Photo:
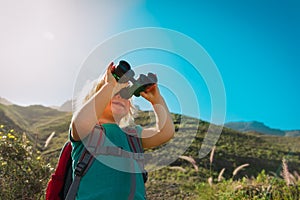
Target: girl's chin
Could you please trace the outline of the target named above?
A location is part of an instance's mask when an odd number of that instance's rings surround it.
[[[113,109],[112,112],[113,116],[116,117],[121,118],[127,115],[127,112],[123,110]]]

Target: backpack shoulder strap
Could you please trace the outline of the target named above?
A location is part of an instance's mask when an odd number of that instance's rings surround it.
[[[84,149],[82,154],[76,166],[74,173],[75,174],[74,179],[70,187],[66,197],[66,200],[73,200],[77,197],[76,196],[79,186],[81,178],[84,176],[92,164],[94,160],[95,159],[94,154],[102,142],[104,137],[104,128],[100,125],[95,125],[95,126],[92,131],[89,135],[87,147],[85,148]]]
[[[140,137],[138,136],[138,132],[135,128],[131,128],[128,127],[124,128],[125,134],[126,132],[127,139],[131,149],[134,153],[143,153],[144,151],[142,146],[142,142]]]
[[[142,141],[138,134],[138,132],[136,128],[131,128],[126,127],[124,130],[126,134],[129,145],[131,150],[133,151],[134,155],[142,155],[143,159],[144,157],[144,150],[142,146]],[[142,172],[144,183],[146,183],[148,179],[148,172],[145,170],[144,165],[144,159],[140,160],[138,159],[137,161],[140,167],[141,172]]]
[[[60,196],[63,200],[66,197],[68,189],[70,186],[72,182],[72,157],[71,159],[72,146],[70,141],[68,141],[63,148],[63,149],[65,156],[64,160],[65,159],[67,160],[65,168],[64,182],[65,181],[62,189],[60,193]]]

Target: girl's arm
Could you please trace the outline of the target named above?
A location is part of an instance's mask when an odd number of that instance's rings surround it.
[[[104,80],[104,84],[99,91],[96,92],[78,111],[73,114],[73,117],[71,123],[72,130],[71,135],[72,133],[72,138],[76,141],[78,141],[82,139],[88,135],[93,128],[98,122],[99,118],[103,115],[104,110],[111,99],[112,93],[117,83],[114,77],[112,76],[111,71],[113,64],[114,63],[110,63],[106,72],[106,74]]]
[[[156,118],[156,126],[155,128],[151,128],[143,129],[142,134],[142,143],[144,148],[150,148],[158,146],[165,143],[171,139],[174,135],[175,130],[173,122],[167,106],[163,98],[160,94],[159,90],[156,84],[155,84],[144,92],[141,92],[141,96],[142,96],[152,104]]]

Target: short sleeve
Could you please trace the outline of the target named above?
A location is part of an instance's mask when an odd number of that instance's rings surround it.
[[[83,146],[82,141],[75,141],[72,137],[72,129],[70,125],[69,132],[69,140],[71,141],[72,149],[72,156],[73,160],[78,160],[79,155],[80,156],[83,149]]]
[[[73,143],[74,142],[78,142],[74,140],[72,136],[72,127],[70,125],[69,132],[69,136],[68,136],[70,141]]]
[[[141,138],[142,138],[142,133],[143,129],[142,126],[139,125],[138,124],[135,128],[137,132],[138,137]]]

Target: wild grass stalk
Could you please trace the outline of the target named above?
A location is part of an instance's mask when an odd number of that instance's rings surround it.
[[[195,160],[190,156],[185,156],[183,155],[178,157],[189,162],[192,164],[196,172],[197,170],[197,173],[199,169],[198,165],[197,165]]]
[[[182,172],[186,172],[186,171],[183,167],[177,166],[173,166],[169,167],[169,169],[176,170],[178,170]]]
[[[214,146],[211,151],[210,156],[210,164],[212,164],[215,150],[216,148],[216,146]]]
[[[282,173],[281,173],[283,178],[285,181],[287,186],[294,185],[297,181],[295,177],[295,176],[292,175],[289,171],[287,162],[285,158],[283,158],[282,161]]]
[[[214,178],[210,177],[208,179],[208,183],[212,188],[213,184],[213,179]]]
[[[213,146],[211,151],[210,154],[210,176],[212,176],[212,165],[215,151],[216,147],[217,146]]]
[[[247,163],[242,165],[241,165],[236,168],[233,172],[233,179],[235,177],[238,172],[244,168],[249,166],[249,164]]]
[[[220,172],[218,176],[218,182],[221,182],[223,179],[223,175],[225,171],[225,168],[223,168]]]
[[[53,131],[47,139],[44,146],[44,149],[47,148],[47,147],[54,136],[55,135],[55,131],[54,133]]]

